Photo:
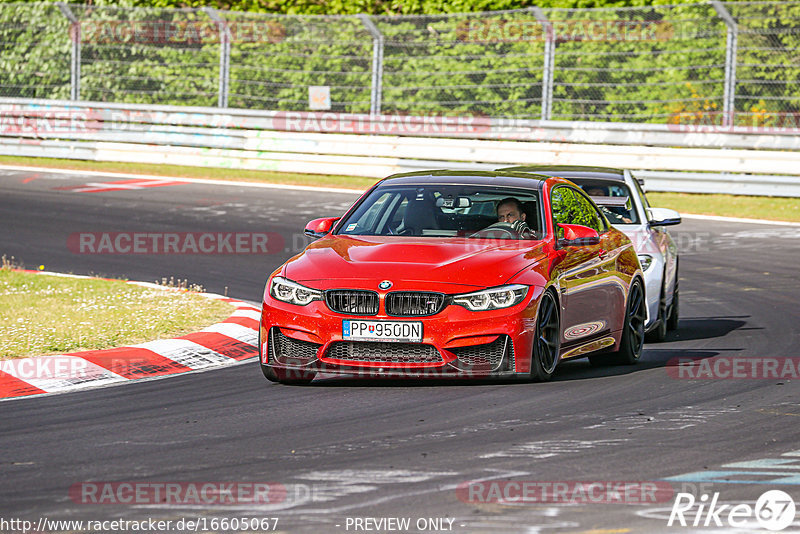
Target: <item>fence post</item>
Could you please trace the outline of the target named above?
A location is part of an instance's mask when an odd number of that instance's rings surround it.
[[[553,27],[540,7],[532,7],[530,9],[542,26],[545,34],[545,43],[543,67],[542,96],[541,120],[550,120],[552,116],[552,109],[554,74],[555,50],[555,37]]]
[[[70,100],[75,101],[80,101],[81,51],[81,32],[79,20],[70,9],[68,5],[63,2],[56,2],[62,14],[70,21],[70,37],[72,41],[71,53],[70,76]]]
[[[367,15],[363,14],[357,15],[373,38],[373,50],[372,67],[371,90],[370,115],[380,115],[381,111],[382,78],[384,42],[384,37],[380,31]]]
[[[217,10],[211,7],[203,7],[202,10],[218,25],[220,38],[219,78],[218,95],[218,107],[223,108],[227,108],[228,104],[230,77],[231,33],[227,22],[221,18]]]
[[[722,127],[734,126],[736,79],[736,72],[738,40],[738,24],[721,2],[718,0],[710,0],[718,15],[723,19],[727,27],[725,74],[723,101],[723,118]]]

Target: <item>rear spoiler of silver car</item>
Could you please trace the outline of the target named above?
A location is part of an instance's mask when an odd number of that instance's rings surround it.
[[[626,169],[623,172],[625,177],[630,177],[635,179],[639,184],[644,192],[646,192],[645,183],[644,179],[633,175],[630,170]]]
[[[598,206],[611,207],[618,207],[627,208],[629,200],[629,196],[589,196]]]

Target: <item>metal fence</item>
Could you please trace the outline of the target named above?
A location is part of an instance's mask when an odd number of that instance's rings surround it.
[[[0,96],[72,100],[294,111],[325,109],[345,113],[460,115],[574,121],[604,121],[796,128],[800,111],[800,2],[712,2],[635,8],[586,9],[533,9],[434,16],[290,16],[218,11],[211,9],[153,9],[43,3],[0,4]]]

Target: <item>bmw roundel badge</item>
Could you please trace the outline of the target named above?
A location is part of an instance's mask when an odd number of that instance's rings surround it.
[[[392,287],[392,282],[387,280],[383,280],[385,281],[380,282],[378,286],[380,290],[386,290]]]

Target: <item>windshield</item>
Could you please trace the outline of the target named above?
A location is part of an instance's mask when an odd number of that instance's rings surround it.
[[[638,224],[638,217],[634,208],[629,188],[624,182],[612,182],[605,180],[595,180],[576,178],[568,178],[580,186],[600,208],[603,213],[611,224]]]
[[[428,185],[381,186],[377,188],[340,224],[336,233],[340,235],[393,235],[423,237],[453,237],[511,239],[541,239],[541,221],[539,193],[535,190],[479,185],[426,184]]]

